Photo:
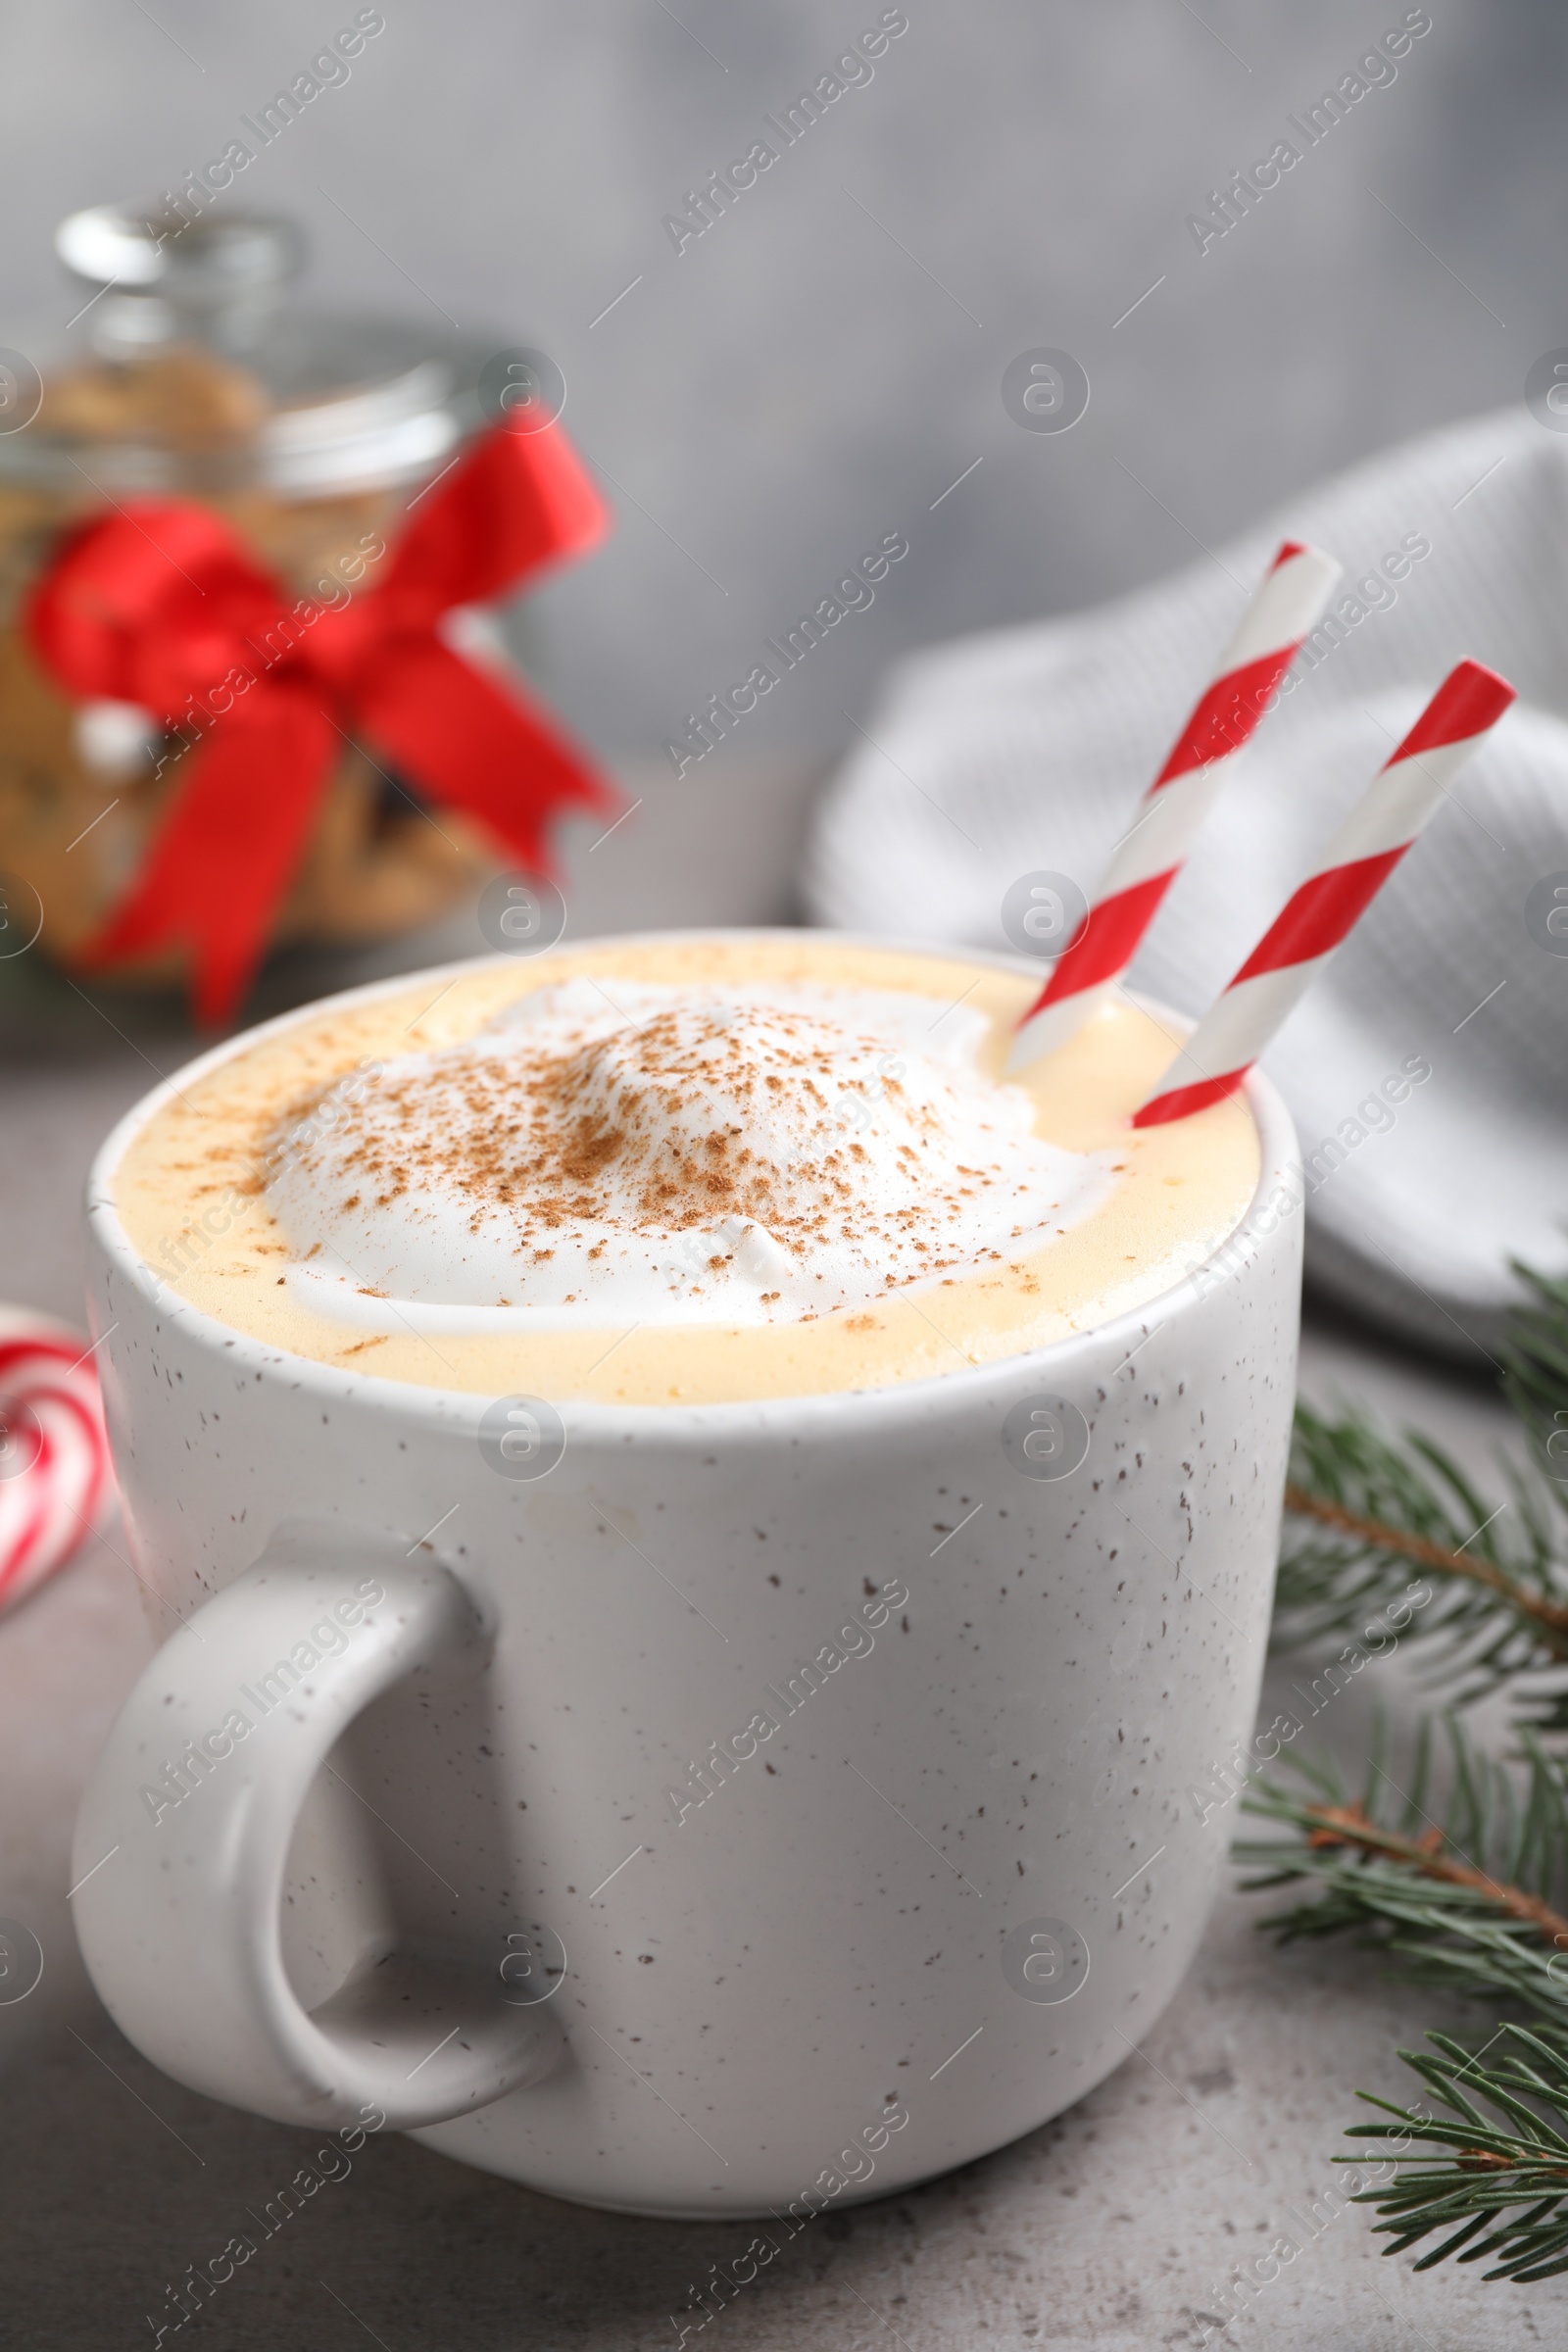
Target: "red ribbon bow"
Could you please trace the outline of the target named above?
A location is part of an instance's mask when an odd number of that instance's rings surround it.
[[[31,590],[24,622],[35,656],[69,695],[139,703],[167,722],[211,728],[133,885],[81,955],[89,966],[188,942],[197,1016],[214,1023],[233,1013],[261,962],[273,918],[303,855],[317,808],[348,737],[366,737],[414,786],[479,818],[527,870],[544,871],[543,825],[559,806],[612,807],[615,797],[515,687],[510,691],[454,652],[436,625],[450,609],[495,599],[550,560],[585,552],[606,530],[608,512],[564,435],[554,422],[535,432],[500,423],[474,442],[444,480],[418,504],[375,582],[333,605],[291,599],[219,515],[189,501],[138,501],[74,531]]]

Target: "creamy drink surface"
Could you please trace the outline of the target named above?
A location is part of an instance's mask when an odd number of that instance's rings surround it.
[[[814,1394],[919,1380],[1047,1345],[1152,1300],[1219,1246],[1246,1214],[1260,1173],[1256,1125],[1242,1095],[1186,1120],[1133,1132],[1128,1119],[1168,1064],[1173,1032],[1124,1001],[1103,1009],[1064,1051],[1009,1081],[1002,1075],[1008,1037],[1038,983],[992,965],[799,934],[646,939],[476,964],[445,982],[325,1006],[237,1052],[169,1100],[135,1136],[115,1175],[115,1204],[133,1243],[168,1286],[231,1329],[317,1361],[424,1387],[657,1405]]]

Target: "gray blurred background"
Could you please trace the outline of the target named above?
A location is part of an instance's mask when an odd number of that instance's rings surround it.
[[[1407,13],[1403,6],[1112,0],[1092,10],[1054,0],[907,0],[908,29],[712,227],[678,254],[661,222],[710,172],[738,156],[882,9],[828,0],[604,0],[576,9],[528,0],[385,0],[385,29],[238,179],[229,199],[299,215],[314,239],[308,298],[472,325],[547,349],[567,376],[566,423],[603,475],[619,516],[610,547],[533,600],[555,707],[604,753],[652,752],[886,532],[906,533],[911,553],[706,764],[845,745],[890,655],[949,634],[1081,606],[1179,565],[1300,483],[1428,424],[1518,397],[1531,360],[1565,337],[1560,169],[1568,19],[1540,0],[1432,0],[1433,28],[1236,228],[1201,254],[1184,222]],[[357,10],[325,0],[273,0],[265,11],[173,0],[62,0],[9,17],[0,124],[9,221],[4,342],[77,307],[50,253],[54,223],[72,207],[162,191],[221,148]],[[1021,431],[1000,398],[1006,363],[1040,344],[1070,350],[1092,380],[1089,413],[1066,434]]]

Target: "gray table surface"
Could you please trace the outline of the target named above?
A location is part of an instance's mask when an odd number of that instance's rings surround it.
[[[1082,2104],[1021,2141],[919,2190],[821,2218],[710,2326],[737,2352],[792,2347],[1095,2346],[1108,2352],[1196,2343],[1233,2264],[1252,2259],[1329,2189],[1357,2086],[1410,2096],[1394,2045],[1459,2014],[1397,1985],[1347,1949],[1276,1951],[1254,1933],[1258,1901],[1225,1895],[1183,1990],[1136,2054]],[[45,1951],[44,1977],[27,2000],[0,2007],[2,2343],[60,2351],[152,2341],[168,2284],[216,2252],[310,2153],[308,2136],[211,2103],[157,2073],[109,2025],[80,1968],[65,1904],[73,1810],[100,1739],[153,1642],[118,1530],[0,1624],[0,1915],[26,1923]],[[378,2342],[389,2352],[674,2345],[690,2284],[749,2241],[744,2224],[634,2221],[552,2201],[389,2135],[269,2242],[189,2328],[195,2341],[244,2352]],[[94,1004],[30,981],[0,1003],[13,1053],[1,1069],[0,1295],[81,1321],[78,1201],[89,1154],[111,1123],[190,1043],[168,1013],[94,989]],[[606,841],[575,832],[565,860],[572,932],[791,918],[790,880],[817,776],[803,766],[760,766],[667,789],[634,769],[626,781],[651,804]],[[1382,2259],[1362,2213],[1339,2211],[1231,2333],[1283,2352],[1374,2346],[1396,2352],[1563,2341],[1568,2280],[1517,2289]],[[1484,1474],[1507,1418],[1489,1390],[1308,1311],[1302,1379],[1315,1399],[1343,1391],[1438,1433]],[[1407,1716],[1416,1688],[1398,1656],[1369,1671],[1324,1715],[1324,1736],[1354,1753],[1375,1695]],[[326,959],[298,958],[268,984],[276,1004],[352,978]],[[436,961],[480,944],[461,923],[415,944],[414,961]]]

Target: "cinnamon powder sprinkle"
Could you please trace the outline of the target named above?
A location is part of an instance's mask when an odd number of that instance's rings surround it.
[[[833,1242],[880,1240],[909,1270],[884,1277],[888,1283],[926,1281],[949,1266],[973,1262],[973,1249],[942,1250],[948,1213],[1009,1181],[1000,1170],[954,1163],[941,1122],[891,1076],[884,1079],[887,1112],[906,1137],[884,1160],[881,1182],[868,1178],[866,1150],[847,1129],[846,1109],[867,1100],[844,1084],[845,1051],[875,1055],[881,1041],[845,1034],[825,1040],[821,1023],[771,1007],[765,1024],[737,1029],[732,1014],[689,1004],[658,1010],[639,1026],[565,1049],[514,1028],[492,1053],[478,1040],[422,1067],[385,1072],[358,1104],[327,1118],[318,1098],[295,1104],[271,1136],[271,1158],[346,1186],[336,1204],[343,1214],[404,1202],[417,1216],[423,1195],[457,1196],[474,1235],[499,1214],[511,1221],[518,1250],[546,1263],[553,1235],[594,1224],[646,1240],[731,1222],[760,1226],[799,1261]],[[705,1261],[716,1273],[729,1259],[717,1253]],[[313,1131],[297,1123],[314,1111]]]

